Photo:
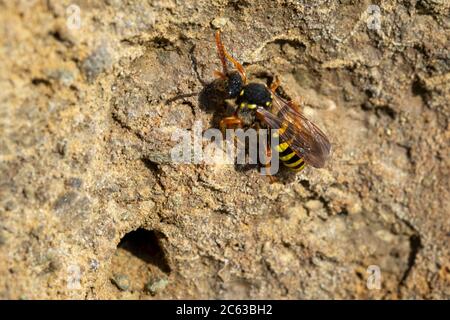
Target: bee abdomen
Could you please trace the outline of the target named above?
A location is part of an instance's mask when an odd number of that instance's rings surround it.
[[[303,170],[306,164],[304,161],[303,157],[298,156],[289,146],[289,142],[283,142],[278,145],[275,148],[276,151],[279,152],[279,158],[283,163],[283,164],[291,170],[295,171],[299,171]]]

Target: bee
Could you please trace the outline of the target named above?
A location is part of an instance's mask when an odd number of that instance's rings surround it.
[[[227,99],[234,99],[236,108],[233,115],[222,119],[219,125],[222,132],[226,129],[247,127],[277,129],[272,135],[276,135],[280,139],[278,145],[268,147],[268,156],[270,157],[274,148],[278,152],[279,158],[285,166],[294,171],[301,171],[308,165],[319,168],[324,166],[331,151],[331,144],[326,135],[312,122],[303,115],[298,105],[292,101],[288,101],[275,93],[280,83],[277,77],[270,86],[254,82],[247,82],[247,77],[243,66],[227,52],[221,40],[220,31],[216,31],[215,38],[218,54],[222,67],[222,71],[215,71],[216,76],[222,80],[223,96]],[[228,70],[227,60],[234,64],[235,70]]]

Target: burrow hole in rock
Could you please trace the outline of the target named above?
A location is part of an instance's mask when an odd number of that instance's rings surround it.
[[[147,230],[143,228],[139,228],[126,234],[121,240],[112,259],[112,267],[111,282],[121,291],[140,293],[144,292],[154,294],[158,293],[154,290],[155,284],[159,291],[163,290],[164,284],[168,282],[168,276],[171,270],[166,258],[161,242],[163,235],[156,231]]]

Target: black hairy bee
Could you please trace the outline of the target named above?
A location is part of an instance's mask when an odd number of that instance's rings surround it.
[[[254,127],[258,128],[265,127],[272,129],[278,129],[275,134],[279,137],[279,144],[271,147],[279,153],[279,157],[284,165],[295,171],[300,171],[307,165],[319,168],[324,166],[331,151],[331,145],[326,135],[313,123],[302,114],[298,105],[292,101],[288,101],[276,94],[276,90],[279,85],[279,80],[274,81],[270,87],[263,84],[252,82],[248,83],[245,71],[242,65],[231,56],[225,49],[220,37],[221,32],[217,31],[215,37],[218,53],[222,66],[222,71],[216,71],[217,83],[221,88],[222,95],[220,99],[234,99],[236,108],[234,114],[221,120],[220,127],[222,131],[228,128]],[[227,60],[234,64],[235,70],[228,71]],[[271,155],[271,150],[267,153]]]

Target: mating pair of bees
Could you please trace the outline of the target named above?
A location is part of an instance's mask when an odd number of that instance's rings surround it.
[[[216,82],[220,84],[222,96],[226,99],[234,99],[236,108],[234,114],[221,120],[220,127],[222,131],[229,128],[259,128],[278,129],[277,133],[280,144],[268,147],[267,153],[270,158],[273,148],[279,153],[279,158],[285,166],[295,171],[300,171],[307,165],[319,168],[324,166],[331,150],[331,146],[328,138],[319,128],[302,114],[297,104],[292,101],[288,101],[275,93],[279,83],[277,78],[269,87],[263,84],[252,82],[248,83],[245,71],[242,65],[227,52],[221,40],[220,34],[218,30],[215,37],[218,53],[222,66],[222,71],[215,72],[220,81]],[[234,65],[235,70],[228,70],[228,61]]]

